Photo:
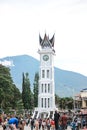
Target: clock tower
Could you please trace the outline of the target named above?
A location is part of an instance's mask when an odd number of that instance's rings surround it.
[[[53,36],[50,40],[49,38],[45,33],[43,40],[39,34],[39,38],[40,48],[41,46],[40,50],[38,50],[39,55],[40,53],[40,60],[39,75],[39,83],[38,87],[39,85],[38,100],[38,108],[35,109],[36,112],[37,110],[36,114],[37,112],[37,117],[42,117],[40,118],[45,117],[43,118],[49,117],[53,117],[56,106],[55,108],[55,90],[54,75],[54,57],[55,53],[54,46],[54,34]]]

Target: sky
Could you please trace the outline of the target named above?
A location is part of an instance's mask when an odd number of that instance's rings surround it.
[[[54,58],[54,65],[59,68],[65,70],[73,71],[84,75],[87,76],[87,0],[0,0],[0,58],[3,58],[9,56],[13,56],[26,54],[31,56],[39,60],[39,55],[37,52],[40,47],[39,42],[39,33],[43,39],[45,33],[50,36],[48,37],[51,38],[55,33],[55,42],[54,47],[56,54]]]

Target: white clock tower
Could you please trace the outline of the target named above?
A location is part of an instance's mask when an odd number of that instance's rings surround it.
[[[43,40],[40,35],[39,37],[39,41],[41,48],[42,49],[38,50],[38,52],[40,55],[40,62],[39,77],[39,86],[38,101],[38,108],[35,109],[36,113],[37,113],[37,117],[52,117],[54,113],[56,107],[55,106],[55,91],[54,76],[54,57],[55,53],[54,46],[54,34],[53,36],[50,40],[49,37],[45,34]]]

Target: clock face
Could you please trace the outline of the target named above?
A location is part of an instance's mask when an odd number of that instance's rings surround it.
[[[48,55],[44,55],[43,58],[44,61],[46,61],[50,58],[49,57]]]

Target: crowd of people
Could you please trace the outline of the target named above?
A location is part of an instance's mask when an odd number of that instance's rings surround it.
[[[0,116],[0,125],[2,126],[3,130],[15,130],[19,129],[20,130],[24,130],[25,122],[21,115],[19,116],[17,116],[13,114],[7,114],[9,115],[2,113]]]
[[[82,129],[87,130],[87,116],[82,116],[74,114],[70,115],[68,114],[70,113],[61,112],[63,113],[61,113],[57,111],[55,111],[54,116],[53,118],[48,117],[46,118],[32,118],[32,116],[28,115],[25,116],[21,115],[13,115],[9,114],[9,115],[4,114],[4,113],[0,115],[0,125],[2,126],[3,130],[24,130],[25,125],[26,126],[30,126],[28,127],[32,130],[67,130],[65,129],[70,130],[78,130]]]
[[[35,128],[36,130],[40,130],[41,126],[42,128],[42,130],[87,130],[87,115],[81,115],[73,113],[72,114],[64,112],[61,112],[61,113],[57,111],[55,111],[54,116],[54,118],[37,119],[31,119],[30,123],[31,129],[32,130]],[[33,125],[32,123],[33,120]]]

